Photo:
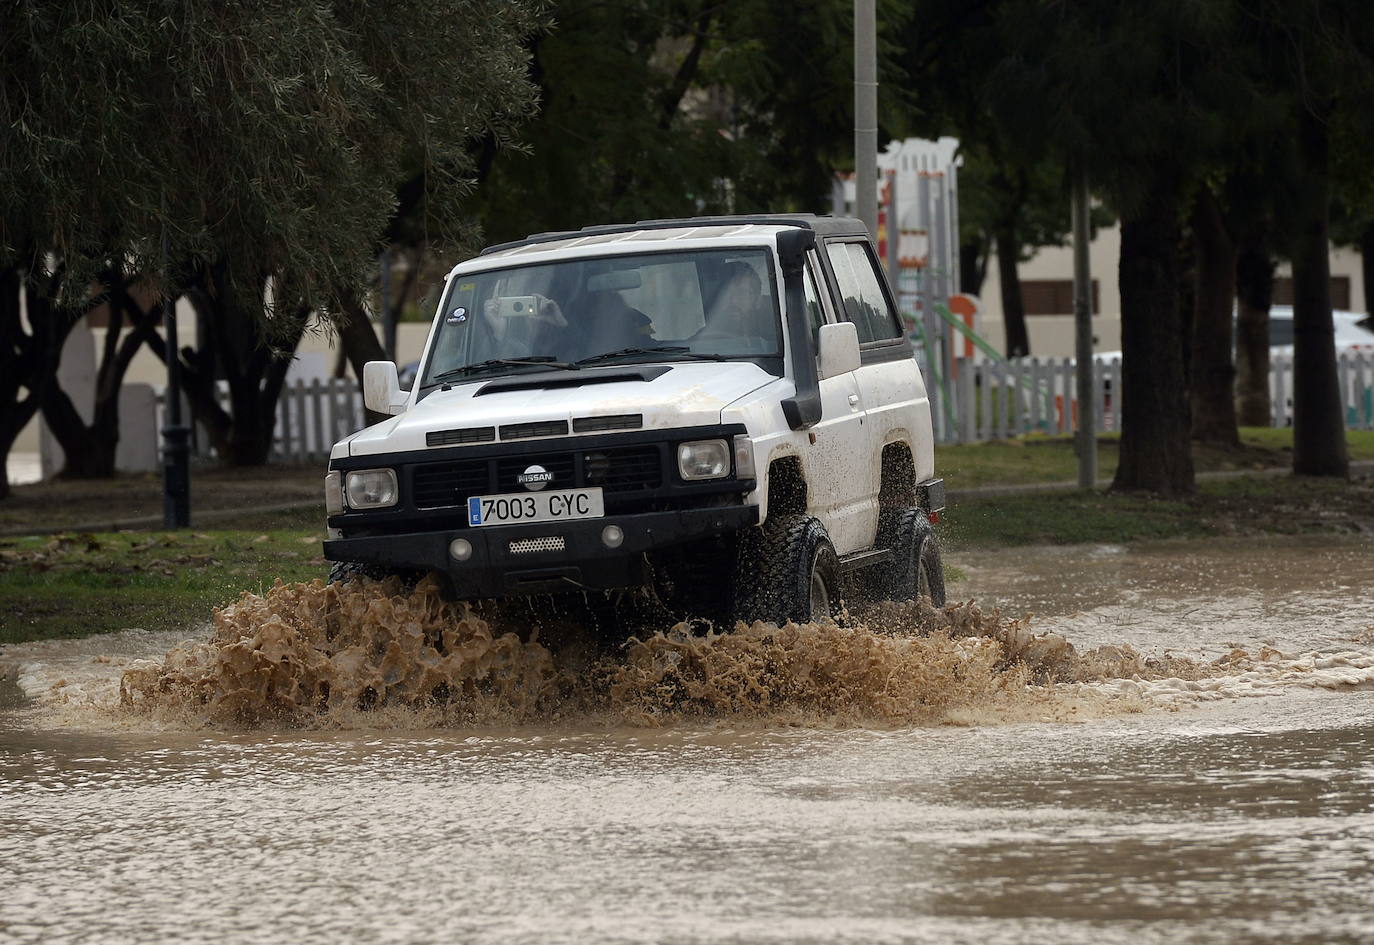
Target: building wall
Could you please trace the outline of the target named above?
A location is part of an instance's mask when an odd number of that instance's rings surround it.
[[[1091,278],[1098,283],[1100,312],[1093,316],[1095,350],[1111,351],[1120,350],[1120,297],[1118,271],[1120,248],[1120,228],[1116,225],[1100,230],[1090,249]],[[1057,315],[1028,315],[1027,320],[1032,355],[1042,357],[1071,357],[1074,353],[1074,331],[1072,311]],[[1005,351],[1005,339],[997,261],[994,254],[980,296],[982,308],[980,333],[998,350]],[[1017,268],[1022,280],[1071,280],[1073,276],[1072,247],[1045,247]],[[1331,271],[1333,277],[1343,276],[1350,279],[1352,311],[1368,311],[1368,301],[1361,271],[1361,256],[1356,250],[1332,246]],[[1275,274],[1279,277],[1291,276],[1291,266],[1282,262]]]

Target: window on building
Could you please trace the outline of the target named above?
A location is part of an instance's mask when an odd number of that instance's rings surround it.
[[[1021,291],[1024,310],[1027,316],[1038,315],[1072,315],[1074,312],[1072,280],[1021,280]],[[1094,315],[1100,314],[1099,282],[1095,278],[1091,284],[1091,310]]]
[[[1332,276],[1329,281],[1332,309],[1350,311],[1351,285],[1351,279],[1347,276]],[[1274,283],[1273,304],[1292,306],[1294,297],[1293,288],[1293,281],[1291,277],[1276,277]]]

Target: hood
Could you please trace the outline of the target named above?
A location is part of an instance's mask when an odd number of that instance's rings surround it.
[[[440,431],[629,414],[643,415],[643,429],[663,429],[718,424],[724,406],[777,379],[752,362],[712,362],[700,361],[658,366],[644,373],[649,375],[668,367],[651,380],[630,379],[573,386],[537,387],[478,394],[489,382],[518,380],[519,375],[496,378],[483,378],[434,392],[400,415],[356,433],[349,442],[349,453],[354,456],[427,449],[427,434]],[[560,374],[549,379],[566,383],[570,375]],[[627,370],[648,365],[623,365]]]

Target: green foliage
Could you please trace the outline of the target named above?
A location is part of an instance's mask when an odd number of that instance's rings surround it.
[[[479,194],[480,217],[488,240],[500,241],[539,231],[573,229],[592,223],[705,213],[826,209],[834,169],[850,161],[852,150],[852,3],[847,0],[805,0],[783,6],[763,0],[653,0],[607,3],[596,0],[564,0],[555,9],[555,28],[533,42],[533,74],[540,90],[541,112],[521,129],[526,151],[507,151],[484,145],[481,158],[486,171]],[[903,16],[904,4],[886,3],[879,14],[891,23]]]
[[[463,237],[457,205],[474,170],[465,146],[483,133],[503,139],[535,103],[520,42],[536,27],[539,10],[533,0],[404,0],[386,5],[258,0],[216,6],[173,0],[73,5],[52,0],[27,0],[8,6],[0,33],[0,125],[8,129],[0,160],[0,260],[52,250],[73,268],[96,267],[112,253],[128,254],[136,271],[160,271],[160,240],[166,236],[174,259],[214,264],[226,259],[247,294],[260,294],[262,274],[288,274],[291,299],[320,299],[359,283],[395,205],[395,188],[408,164],[423,163],[436,202],[429,215],[436,236]]]

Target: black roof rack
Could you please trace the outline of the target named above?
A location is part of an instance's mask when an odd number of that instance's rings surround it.
[[[760,215],[725,215],[639,221],[625,224],[594,225],[573,231],[556,231],[529,235],[523,239],[485,247],[478,255],[486,255],[532,244],[590,236],[648,230],[709,226],[774,225],[792,226],[811,229],[823,236],[841,235],[846,236],[866,235],[867,231],[858,219],[804,213],[783,213]]]

